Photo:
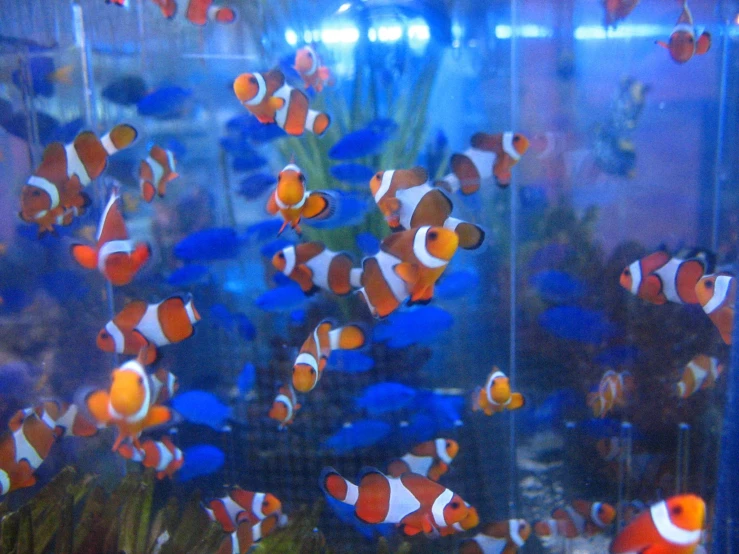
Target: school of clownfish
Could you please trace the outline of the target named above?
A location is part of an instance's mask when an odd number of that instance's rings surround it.
[[[271,259],[275,269],[297,283],[307,296],[321,290],[340,296],[356,292],[376,319],[386,317],[403,306],[431,302],[436,284],[458,248],[477,249],[486,237],[482,227],[452,217],[451,193],[473,194],[491,180],[503,189],[511,182],[511,170],[530,147],[526,136],[508,131],[500,134],[475,133],[466,151],[452,155],[449,175],[433,183],[423,168],[381,170],[369,182],[370,192],[393,233],[382,241],[379,252],[362,260],[359,268],[346,253],[332,251],[316,241],[283,248]],[[171,477],[184,463],[184,455],[168,436],[140,441],[143,432],[173,421],[174,412],[167,404],[178,390],[176,376],[162,368],[150,374],[145,367],[157,360],[158,348],[188,339],[200,318],[190,295],[175,295],[155,304],[131,301],[100,330],[96,342],[101,351],[136,356],[112,371],[110,389],[87,392],[83,406],[47,401],[14,414],[0,442],[0,494],[35,484],[34,474],[59,436],[91,436],[106,426],[118,429],[112,451],[155,471],[158,478]],[[374,468],[363,468],[355,485],[328,466],[319,476],[324,494],[350,507],[362,523],[395,525],[406,535],[444,536],[477,528],[481,523],[476,509],[439,482],[460,450],[456,440],[441,437],[420,444],[387,465],[386,473]],[[91,132],[80,133],[71,144],[52,143],[21,192],[21,219],[38,225],[40,236],[83,216],[91,202],[84,189],[105,170],[108,157],[133,144],[139,134],[132,126],[121,123],[100,139]],[[662,249],[630,264],[621,274],[620,285],[648,303],[700,304],[727,344],[731,344],[736,281],[730,273],[715,273],[712,253],[695,248],[672,255]],[[684,493],[624,515],[627,525],[612,542],[610,552],[693,552],[701,540],[705,519],[705,502],[695,495]],[[576,500],[532,525],[520,518],[482,524],[479,534],[460,543],[462,554],[514,553],[534,533],[541,538],[591,536],[605,531],[615,521],[616,509],[607,503]],[[264,73],[244,73],[232,85],[238,101],[263,124],[276,124],[289,135],[324,134],[331,122],[328,114],[312,110],[306,93],[287,84],[284,75],[277,69]],[[364,326],[323,320],[306,339],[294,362],[291,384],[281,384],[268,415],[283,429],[293,423],[301,406],[295,392],[310,393],[318,384],[332,351],[360,349],[368,341]],[[94,245],[74,244],[69,253],[82,268],[99,271],[113,286],[127,285],[151,256],[150,246],[130,240],[114,188],[103,211]],[[234,487],[223,497],[211,501],[204,510],[228,533],[218,553],[242,552],[287,521],[280,501],[271,493],[253,492]],[[281,171],[265,209],[284,220],[278,234],[288,227],[301,234],[300,222],[329,219],[338,201],[331,191],[308,191],[303,171],[292,162]],[[523,407],[525,399],[496,366],[472,395],[472,410],[489,415]],[[155,145],[139,166],[140,195],[147,202],[166,195],[167,184],[177,177],[173,152]],[[626,403],[635,386],[632,375],[608,370],[586,401],[597,418]],[[661,43],[680,64],[708,50],[711,36],[704,32],[696,42],[691,13],[686,2],[669,44]],[[715,358],[699,354],[687,365],[675,391],[681,399],[714,384],[724,367]],[[334,79],[309,45],[296,52],[295,67],[307,87],[319,92]],[[186,19],[201,26],[209,19],[228,23],[237,17],[233,10],[212,5],[212,0],[189,0]],[[625,17],[639,1],[605,2],[613,21]],[[175,0],[153,0],[169,19],[177,12]]]

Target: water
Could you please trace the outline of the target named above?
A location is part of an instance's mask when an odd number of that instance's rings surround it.
[[[641,3],[613,29],[605,30],[601,3],[519,1],[490,3],[392,2],[231,2],[237,22],[196,25],[186,19],[187,0],[169,21],[151,0],[130,0],[129,8],[88,0],[81,2],[7,2],[0,23],[0,211],[0,406],[3,425],[19,410],[52,399],[78,403],[87,419],[97,414],[89,393],[111,388],[111,371],[136,355],[146,338],[125,329],[127,352],[98,347],[102,327],[132,301],[168,303],[180,324],[175,345],[150,334],[149,373],[166,370],[177,376],[176,396],[195,391],[209,393],[169,422],[145,432],[141,440],[170,441],[186,455],[183,471],[140,488],[142,464],[110,451],[118,432],[114,425],[91,436],[58,438],[35,473],[39,484],[10,491],[0,544],[18,533],[38,551],[62,550],[71,538],[90,552],[143,552],[161,536],[162,552],[215,551],[225,535],[190,496],[198,489],[204,502],[223,496],[231,485],[274,494],[292,523],[265,539],[266,551],[330,551],[374,552],[383,533],[391,550],[454,552],[489,523],[522,517],[532,525],[576,500],[610,503],[616,510],[613,524],[589,538],[543,539],[532,534],[520,551],[602,552],[629,520],[629,501],[650,505],[675,494],[694,493],[706,500],[707,551],[733,552],[730,522],[737,512],[730,493],[716,498],[717,483],[734,484],[719,460],[734,460],[732,428],[722,423],[731,371],[730,348],[691,294],[699,274],[731,270],[737,253],[737,47],[739,7],[735,2],[690,2],[696,27],[713,35],[710,51],[677,65],[654,40],[669,40],[681,3]],[[485,233],[480,248],[457,248],[448,266],[449,280],[425,309],[402,307],[380,325],[348,276],[364,257],[356,236],[388,237],[396,206],[375,202],[366,175],[420,165],[427,173],[398,173],[394,181],[450,189],[451,217],[475,224]],[[481,527],[444,538],[405,537],[396,529],[359,525],[351,510],[337,515],[323,500],[319,477],[329,465],[352,482],[364,466],[384,470],[416,444],[439,437],[457,441],[460,451],[439,481],[477,509]],[[122,122],[137,129],[136,143],[110,157],[106,170],[87,185],[84,213],[39,240],[38,226],[18,219],[22,185],[40,165],[46,144],[71,141],[82,128],[102,136]],[[238,75],[280,68],[293,88],[303,89],[294,54],[310,42],[331,75],[322,91],[308,93],[310,107],[332,119],[325,134],[292,136],[252,119],[233,91]],[[130,237],[144,263],[114,287],[95,267],[84,269],[69,254],[72,244],[94,244],[99,219],[114,186]],[[292,367],[304,342],[325,318],[336,327],[358,322],[368,344],[333,357],[310,393],[291,392]],[[93,495],[79,487],[72,504],[50,505],[42,486],[70,479],[68,465],[82,475],[97,474],[96,484],[129,500],[118,509],[135,533],[108,532],[112,515],[93,534],[83,515]],[[315,214],[326,201],[331,209],[301,222],[302,236],[288,226],[275,244],[282,215],[265,212],[277,175],[290,162],[300,167],[309,191],[328,191],[308,202]],[[692,304],[661,303],[656,290],[619,284],[625,267],[662,248],[667,253],[652,270],[664,277],[673,254],[685,260],[677,293]],[[307,271],[291,280],[263,254],[312,241],[338,253],[328,284]],[[177,176],[147,204],[139,192],[140,165],[155,144],[174,153]],[[510,391],[523,395],[524,407],[487,415],[471,406],[495,365],[509,378]],[[676,387],[691,360],[698,369],[723,369],[684,399]],[[273,400],[294,398],[293,420],[280,431]],[[501,164],[506,143],[529,146],[514,165]],[[42,508],[66,514],[51,531],[38,524]],[[374,401],[364,391],[389,382],[404,386]],[[622,386],[625,400],[600,411],[601,397]],[[330,170],[341,163],[364,177],[337,181]],[[480,158],[484,175],[473,193],[478,181],[463,171]],[[186,246],[175,246],[198,230],[221,229]],[[450,214],[444,199],[433,208],[440,225]],[[135,518],[137,513],[163,514],[158,524]],[[157,89],[165,98],[151,97],[137,109],[136,100]],[[198,267],[170,281],[169,276],[187,264]],[[498,165],[482,150],[492,141]],[[191,296],[200,321],[184,307]],[[196,549],[193,528],[206,539]],[[20,479],[0,462],[14,485]],[[399,270],[411,281],[417,269]],[[96,545],[91,536],[112,537]]]

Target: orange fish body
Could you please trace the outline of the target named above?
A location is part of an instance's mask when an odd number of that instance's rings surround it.
[[[633,378],[629,372],[617,373],[611,370],[604,373],[599,384],[597,392],[589,393],[587,399],[587,404],[593,411],[594,417],[603,418],[612,410],[617,406],[621,407],[626,404],[627,396],[634,390],[634,383]]]
[[[680,64],[685,63],[691,59],[695,54],[700,55],[707,53],[711,45],[711,34],[705,31],[696,39],[696,33],[691,12],[688,6],[687,0],[683,4],[683,9],[671,34],[668,43],[661,41],[656,41],[656,43],[669,51],[670,55],[675,62]]]
[[[205,25],[209,20],[219,23],[233,23],[236,19],[236,13],[233,9],[224,7],[217,5],[213,5],[213,0],[189,0],[185,15],[188,21],[196,25],[201,26]]]
[[[90,270],[97,268],[109,282],[116,286],[123,286],[130,283],[142,265],[147,262],[151,254],[150,247],[145,243],[134,243],[129,238],[125,223],[118,207],[118,196],[117,191],[113,191],[102,215],[98,230],[96,247],[78,244],[72,246],[70,250],[72,256],[79,265]]]
[[[359,326],[352,325],[336,328],[328,321],[322,321],[305,341],[294,363],[292,380],[294,388],[300,392],[309,392],[316,386],[322,375],[331,352],[335,350],[351,350],[363,347],[367,339],[364,332]]]
[[[621,286],[640,298],[656,304],[662,304],[667,301],[665,297],[660,295],[661,284],[659,279],[652,274],[670,261],[670,257],[668,253],[664,251],[658,251],[632,263],[622,271],[619,282]]]
[[[294,64],[294,69],[300,74],[306,88],[312,88],[317,92],[322,92],[324,85],[330,84],[331,74],[328,68],[322,65],[320,58],[312,46],[306,46],[299,49],[296,53]]]
[[[451,217],[452,203],[446,195],[428,183],[428,175],[423,168],[417,167],[410,170],[390,170],[379,172],[370,180],[370,190],[380,210],[393,230],[411,229],[427,225],[441,226],[457,232],[460,247],[467,249],[476,249],[482,244],[485,234],[481,227]]]
[[[609,504],[598,502],[589,502],[581,500],[574,500],[572,504],[554,511],[551,519],[537,522],[534,527],[534,532],[540,537],[563,536],[567,538],[574,538],[580,536],[588,537],[603,532],[615,519],[615,509]]]
[[[280,172],[276,189],[270,196],[266,208],[268,212],[273,215],[280,213],[284,221],[278,235],[289,225],[299,233],[301,233],[299,225],[302,218],[309,219],[322,220],[331,216],[334,210],[332,198],[328,193],[317,191],[308,192],[305,187],[305,177],[299,167],[293,164],[289,164]]]
[[[157,193],[160,197],[165,197],[167,184],[179,176],[175,171],[176,161],[172,152],[155,145],[151,149],[147,158],[140,163],[139,176],[139,181],[141,193],[143,198],[147,203],[151,202]]]
[[[184,463],[184,459],[182,451],[176,447],[169,437],[165,436],[159,441],[148,440],[143,442],[140,450],[130,444],[125,444],[121,445],[117,452],[125,458],[137,462],[141,462],[144,467],[150,468],[154,468],[157,473],[157,478],[161,480],[167,477],[172,478],[175,472],[179,470]]]
[[[167,19],[172,19],[176,15],[177,9],[177,4],[175,0],[152,0],[153,3],[159,7],[163,15]]]
[[[679,397],[685,399],[697,391],[703,389],[712,388],[723,370],[723,365],[719,363],[718,359],[701,354],[696,356],[686,365],[681,379],[676,386],[676,391]]]
[[[511,391],[510,382],[503,372],[496,367],[493,367],[484,387],[476,389],[473,394],[473,411],[477,411],[481,410],[488,416],[507,410],[515,410],[521,408],[525,403],[525,399],[521,393],[514,393]]]
[[[420,475],[409,473],[404,474],[399,477],[389,477],[372,468],[367,468],[361,473],[359,485],[355,485],[345,479],[332,468],[325,468],[319,481],[325,493],[340,501],[355,507],[355,514],[363,522],[372,524],[393,523],[403,527],[404,534],[413,535],[421,532],[430,533],[435,529],[451,526],[465,519],[468,514],[468,508],[464,501],[450,490]]]
[[[78,405],[62,403],[59,406],[59,414],[56,418],[56,422],[57,430],[61,436],[66,436],[89,437],[97,434],[98,430],[97,426],[84,415],[80,411]]]
[[[736,297],[736,280],[734,276],[724,273],[704,276],[696,285],[695,290],[698,302],[719,331],[722,339],[728,345],[732,344],[732,336],[734,317],[734,308]]]
[[[226,496],[211,501],[205,509],[211,519],[220,523],[224,530],[229,533],[235,531],[239,522],[246,521],[253,525],[274,514],[280,516],[282,507],[281,502],[271,493],[247,491],[235,486]]]
[[[610,545],[609,553],[614,554],[625,554],[631,552],[638,552],[646,554],[692,554],[700,541],[704,524],[706,507],[704,502],[700,497],[690,494],[671,497],[659,502],[640,514],[620,532]]]
[[[216,554],[246,554],[251,548],[251,547],[278,527],[279,519],[275,514],[257,523],[253,524],[246,520],[239,523],[235,531],[232,532],[230,536],[226,537],[221,544]]]
[[[634,9],[638,4],[640,0],[603,0],[605,12],[605,19],[604,24],[606,28],[617,25],[616,23],[626,18]]]
[[[522,519],[513,519],[509,520],[486,524],[476,536],[461,543],[458,554],[514,554],[523,546],[530,536],[532,529],[528,522]]]
[[[288,425],[292,424],[297,413],[301,406],[297,401],[296,393],[290,385],[286,386],[282,385],[279,389],[268,414],[269,418],[276,420],[279,424],[278,429],[283,430]]]
[[[353,264],[352,260],[347,254],[334,252],[328,249],[321,242],[310,242],[287,247],[276,253],[272,259],[273,267],[300,285],[301,288],[306,295],[312,295],[320,289],[326,290],[337,295],[345,295],[352,291],[350,277]]]
[[[449,466],[458,453],[459,449],[458,443],[452,439],[438,438],[420,444],[411,449],[411,451],[402,457],[391,462],[388,466],[388,476],[397,477],[408,472],[422,475],[435,482],[449,470]]]

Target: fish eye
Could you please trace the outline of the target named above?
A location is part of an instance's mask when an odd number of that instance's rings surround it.
[[[705,287],[709,289],[712,289],[714,285],[715,284],[711,281],[706,281],[704,284]]]
[[[671,513],[676,516],[679,516],[683,511],[682,506],[678,505],[676,505],[671,509]]]
[[[283,259],[285,259],[285,256],[283,252],[279,252],[278,254],[278,258]]]
[[[32,196],[37,197],[41,195],[41,192],[38,190],[33,190],[32,192]]]
[[[456,501],[455,501],[450,504],[450,506],[454,509],[458,509],[460,507],[460,503]]]
[[[252,76],[248,78],[250,79],[249,80],[250,84],[256,85],[257,83],[256,77]]]
[[[103,331],[100,335],[102,339],[106,339],[110,338],[110,336],[107,332]]]
[[[301,183],[304,183],[306,179],[304,175],[302,173],[300,174],[299,175],[299,179]]]
[[[267,507],[269,506],[269,502],[266,500],[264,500],[262,504],[263,507]]]
[[[432,231],[428,233],[428,236],[430,240],[436,240],[438,237],[438,235],[436,231]]]
[[[376,179],[380,180],[382,179],[382,175],[381,172],[378,172],[375,176]]]
[[[311,375],[315,375],[316,374],[316,370],[312,368],[310,370]]]
[[[446,447],[449,448],[451,447],[451,445],[450,441],[446,441]]]
[[[138,379],[138,384],[141,386],[143,386],[143,379],[144,378],[140,377]]]
[[[513,140],[514,143],[519,142],[520,138],[518,135],[514,135]]]
[[[309,51],[308,50],[307,55],[308,57],[312,59],[313,58],[313,54]]]
[[[623,275],[628,276],[632,275],[631,274],[629,269],[625,269],[623,272]]]

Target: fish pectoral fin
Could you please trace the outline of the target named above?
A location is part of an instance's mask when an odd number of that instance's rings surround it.
[[[419,268],[414,264],[406,262],[401,262],[394,267],[395,273],[406,283],[411,286],[415,285],[419,278]]]
[[[422,529],[424,533],[428,534],[432,532],[434,528],[434,527],[431,522],[429,516],[427,516],[423,518],[422,523]]]
[[[421,529],[407,525],[406,524],[403,528],[403,533],[408,536],[414,536],[420,533]]]
[[[143,422],[145,428],[167,423],[172,419],[172,411],[168,408],[163,406],[155,405],[150,408],[148,413]]]
[[[508,406],[508,410],[513,410],[521,408],[525,403],[525,399],[521,393],[511,393],[511,400]]]
[[[331,78],[331,74],[330,71],[327,67],[323,66],[318,69],[318,75],[322,81],[327,81]]]
[[[268,101],[268,103],[269,107],[275,110],[279,110],[283,108],[285,104],[285,103],[284,99],[276,97],[271,97]]]
[[[109,396],[106,390],[98,390],[89,395],[86,400],[87,407],[92,416],[98,421],[105,424],[109,423],[111,419],[110,415],[108,411]]]
[[[697,40],[696,45],[696,54],[701,55],[707,53],[710,48],[712,39],[710,33],[704,31]]]
[[[266,205],[266,211],[271,215],[276,215],[279,211],[279,207],[276,202],[275,194],[271,194]]]
[[[411,302],[414,303],[421,303],[421,304],[430,302],[433,299],[434,287],[435,286],[431,285],[420,291],[415,291],[411,296]]]
[[[654,42],[656,43],[655,44],[665,49],[668,49],[669,51],[669,45],[663,41],[659,40],[658,40]]]
[[[74,260],[85,269],[92,270],[97,268],[97,251],[90,246],[79,244],[71,246],[70,252]]]

